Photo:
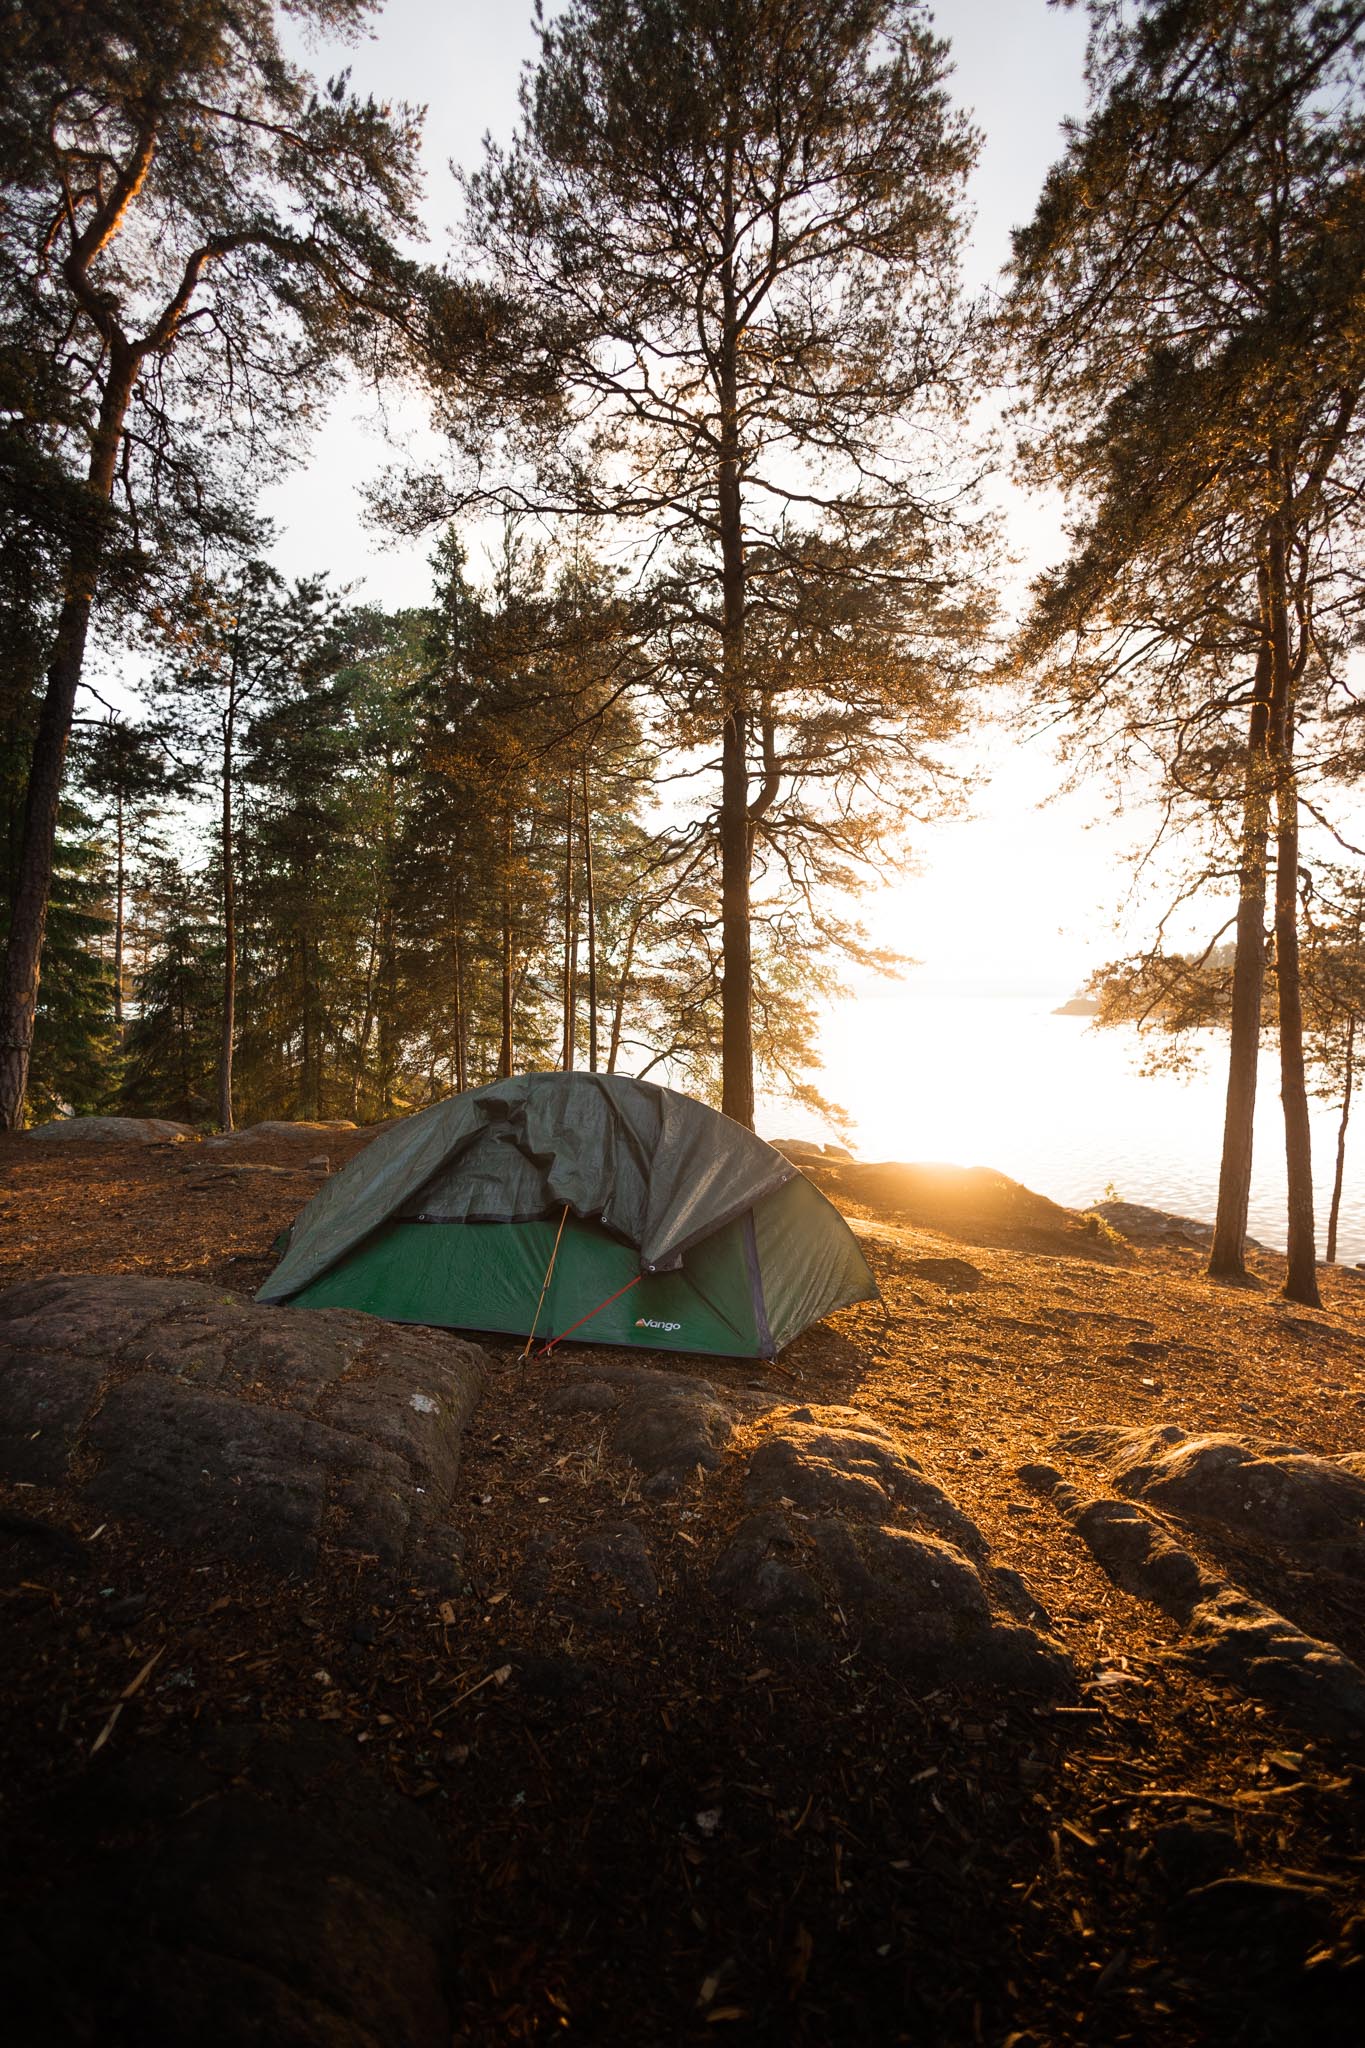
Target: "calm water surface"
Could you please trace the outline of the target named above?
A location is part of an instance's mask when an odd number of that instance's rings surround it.
[[[1127,1027],[1099,1032],[1087,1019],[1051,1015],[1056,998],[925,996],[861,997],[839,1007],[825,1028],[822,1091],[845,1106],[855,1118],[854,1147],[862,1158],[942,1161],[994,1167],[1067,1205],[1089,1206],[1111,1188],[1121,1197],[1209,1222],[1215,1211],[1225,1080],[1222,1043],[1211,1036],[1200,1074],[1189,1080],[1141,1075],[1136,1034]],[[1283,1248],[1285,1191],[1276,1058],[1272,1050],[1262,1055],[1249,1229],[1264,1244]],[[1361,1150],[1353,1157],[1349,1144],[1338,1253],[1343,1260],[1365,1260],[1365,1108],[1356,1133]],[[1325,1228],[1335,1149],[1335,1114],[1329,1106],[1314,1106],[1314,1159],[1320,1251]],[[773,1109],[759,1127],[795,1137],[801,1121]]]

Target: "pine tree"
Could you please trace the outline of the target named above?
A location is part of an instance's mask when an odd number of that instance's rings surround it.
[[[126,913],[130,865],[149,851],[149,836],[156,818],[176,795],[186,793],[185,777],[168,753],[166,732],[155,723],[137,725],[111,711],[81,737],[77,765],[80,783],[112,841],[113,863],[113,1015],[115,1030],[121,1037],[124,1023]]]
[[[303,579],[291,587],[267,562],[249,558],[216,578],[196,572],[172,606],[154,608],[150,618],[160,657],[159,686],[173,707],[184,765],[213,793],[217,815],[216,873],[222,903],[222,983],[217,1117],[224,1132],[234,1128],[233,1069],[236,1035],[238,832],[238,759],[248,719],[268,704],[282,700],[294,678],[308,671],[333,633],[338,602],[327,590],[324,578]]]
[[[754,1104],[752,887],[757,839],[776,832],[776,807],[835,702],[827,687],[850,668],[809,666],[800,730],[787,726],[767,654],[799,587],[809,616],[865,604],[894,612],[897,635],[921,639],[920,685],[891,719],[915,727],[931,695],[941,723],[961,640],[980,625],[962,560],[964,480],[941,461],[968,372],[952,279],[958,203],[975,142],[945,97],[947,53],[910,0],[576,0],[540,27],[540,60],[524,91],[524,129],[510,153],[494,150],[468,188],[472,239],[508,310],[508,344],[441,391],[441,416],[471,453],[503,460],[500,479],[486,465],[456,503],[492,500],[620,523],[664,570],[653,592],[662,654],[684,660],[672,691],[720,786],[712,821],[719,867],[724,1109],[751,1125]],[[923,687],[938,656],[939,690]]]
[[[1211,1272],[1241,1275],[1265,958],[1264,920],[1273,841],[1276,982],[1289,1186],[1289,1295],[1316,1301],[1310,1154],[1298,970],[1299,812],[1303,728],[1323,702],[1350,631],[1354,596],[1341,545],[1358,520],[1365,337],[1358,292],[1365,249],[1365,132],[1361,119],[1362,17],[1322,0],[1136,0],[1093,6],[1090,66],[1094,108],[1050,176],[1033,223],[1017,237],[1012,327],[1032,414],[1026,456],[1034,476],[1070,487],[1080,505],[1069,562],[1041,584],[1020,655],[1109,758],[1141,752],[1160,767],[1169,817],[1207,825],[1234,850],[1214,858],[1213,880],[1230,864],[1239,894],[1224,1150]]]
[[[65,490],[61,516],[46,523],[60,538],[60,592],[34,741],[0,1001],[0,1124],[22,1121],[64,764],[93,612],[116,564],[230,516],[231,491],[215,481],[229,443],[240,467],[279,457],[314,406],[329,365],[345,352],[368,351],[388,321],[406,319],[409,272],[394,239],[414,229],[415,117],[351,98],[342,79],[321,92],[281,51],[272,0],[109,0],[96,11],[70,0],[34,0],[9,17],[0,69],[7,204],[0,218],[0,332],[49,351],[32,389],[48,401],[47,416],[9,444],[44,465],[44,478]],[[356,28],[370,11],[364,0],[299,0],[292,13],[331,26]]]
[[[144,914],[151,928],[148,962],[135,981],[135,1014],[128,1028],[120,1100],[125,1112],[165,1116],[199,1125],[211,1121],[215,1111],[222,940],[215,919],[213,897],[200,878],[187,874],[173,856],[159,856],[150,861],[142,894]]]
[[[292,1114],[312,1121],[331,1113],[330,1093],[343,1068],[345,1033],[333,1002],[346,958],[350,924],[339,912],[345,901],[354,840],[349,770],[356,756],[351,621],[343,612],[302,672],[283,675],[250,721],[241,777],[249,792],[249,835],[243,870],[247,954],[255,987],[242,1043],[244,1063],[272,1059],[279,1077],[287,1076]]]

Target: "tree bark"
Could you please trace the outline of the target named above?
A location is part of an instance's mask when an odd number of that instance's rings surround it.
[[[392,892],[385,883],[377,934],[378,956],[376,994],[377,1090],[381,1117],[387,1118],[395,1113],[394,1081],[395,1073],[394,1044],[394,1021],[397,999],[398,949],[395,940],[395,916]]]
[[[1309,1110],[1305,1068],[1298,921],[1298,785],[1290,758],[1282,765],[1276,797],[1276,876],[1275,899],[1276,966],[1282,1102],[1284,1120],[1287,1185],[1287,1273],[1283,1292],[1288,1299],[1314,1307],[1321,1306],[1317,1282]]]
[[[721,671],[722,737],[720,836],[722,939],[722,1111],[739,1124],[752,1129],[754,1114],[750,900],[750,840],[745,628],[745,585],[738,406],[739,319],[734,278],[734,148],[729,145],[725,157],[722,276],[723,324],[720,352],[720,455],[717,480],[722,579]]]
[[[575,795],[571,773],[566,785],[565,824],[565,852],[563,914],[562,1031],[561,1067],[565,1071],[573,1070],[575,1055],[577,908],[574,896],[574,839]]]
[[[237,972],[235,897],[235,853],[232,816],[234,708],[230,701],[224,712],[220,844],[222,875],[224,954],[221,1031],[218,1070],[219,1122],[224,1133],[234,1130],[233,1107],[233,1055],[235,1031],[235,996]]]
[[[312,1012],[310,998],[310,972],[308,960],[308,942],[306,936],[300,940],[299,955],[301,987],[300,994],[301,1060],[297,1102],[299,1118],[306,1119],[310,1116],[310,1093],[312,1058]]]
[[[638,914],[630,926],[613,1009],[607,1066],[607,1074],[615,1074],[622,1036],[625,1004],[629,986],[635,948],[642,918]]]
[[[73,549],[67,565],[65,588],[29,772],[0,1003],[0,1129],[22,1128],[53,868],[55,838],[66,754],[82,671],[93,603],[104,553],[107,507],[112,491],[123,425],[141,358],[121,338],[112,342],[85,488],[95,504],[88,532]]]
[[[1262,632],[1250,715],[1244,790],[1238,909],[1232,991],[1227,1090],[1217,1210],[1208,1271],[1212,1278],[1235,1279],[1245,1278],[1245,1241],[1253,1152],[1254,1121],[1265,970],[1265,924],[1270,773],[1267,744],[1269,730],[1272,659],[1267,606],[1262,602]]]
[[[463,893],[462,878],[455,883],[452,920],[455,1083],[457,1093],[464,1093],[467,1087],[467,1037],[463,916]]]
[[[302,1035],[299,1115],[305,1120],[322,1120],[324,1113],[325,1016],[319,979],[316,945],[305,931],[300,948],[302,1015]]]
[[[1298,922],[1298,794],[1292,764],[1287,764],[1277,797],[1276,954],[1282,1102],[1284,1117],[1288,1192],[1287,1213],[1287,1272],[1284,1292],[1287,1298],[1314,1307],[1321,1306],[1317,1281],[1309,1108],[1305,1069]]]
[[[504,816],[502,842],[503,867],[501,899],[501,1033],[498,1064],[498,1078],[511,1078],[513,1055],[513,1004],[511,873],[512,829],[510,809]]]
[[[1276,841],[1275,918],[1277,1005],[1287,1181],[1287,1270],[1284,1295],[1307,1306],[1321,1306],[1317,1283],[1311,1164],[1311,1140],[1304,1054],[1298,913],[1299,849],[1299,800],[1294,762],[1296,677],[1289,646],[1288,597],[1288,552],[1283,523],[1273,522],[1267,546],[1273,675],[1270,745],[1274,781]]]
[[[1343,1189],[1347,1131],[1352,1103],[1354,1076],[1354,1051],[1357,1019],[1353,1013],[1347,1021],[1346,1051],[1342,1101],[1337,1134],[1334,1177],[1327,1229],[1326,1260],[1329,1264],[1336,1262],[1340,1207]]]
[[[377,908],[370,932],[365,982],[364,1001],[361,1026],[356,1038],[356,1051],[352,1069],[351,1098],[350,1114],[353,1120],[359,1122],[360,1085],[375,1015],[375,997],[380,931],[383,913],[381,908]]]
[[[121,787],[116,794],[116,893],[113,974],[113,1003],[115,1027],[121,1044],[123,1032],[123,971],[125,904],[125,815],[123,791]]]
[[[589,770],[585,759],[582,770],[583,830],[588,956],[589,1071],[595,1074],[598,1069],[597,975],[595,896],[593,860],[592,822],[589,789]]]

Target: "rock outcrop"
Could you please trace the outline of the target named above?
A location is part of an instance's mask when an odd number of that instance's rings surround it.
[[[1093,1211],[1133,1244],[1146,1247],[1189,1246],[1206,1247],[1212,1238],[1213,1226],[1208,1223],[1191,1219],[1146,1205],[1110,1198],[1094,1204]],[[1245,1241],[1247,1249],[1259,1251],[1266,1248],[1249,1236]]]
[[[1291,1444],[1249,1442],[1221,1433],[1196,1434],[1170,1424],[1150,1430],[1094,1429],[1068,1433],[1059,1446],[1102,1466],[1121,1495],[1234,1535],[1289,1546],[1299,1551],[1304,1564],[1365,1572],[1365,1477],[1359,1452],[1332,1459],[1307,1454]]]
[[[1050,1495],[1115,1581],[1164,1609],[1185,1631],[1183,1654],[1190,1663],[1274,1704],[1311,1732],[1338,1738],[1365,1734],[1365,1671],[1356,1659],[1361,1621],[1358,1584],[1365,1559],[1365,1481],[1356,1456],[1322,1459],[1285,1444],[1247,1443],[1227,1435],[1194,1435],[1171,1424],[1146,1431],[1099,1428],[1067,1432],[1057,1450],[1101,1470],[1118,1497],[1088,1495],[1046,1464],[1021,1468],[1020,1477]]]
[[[443,1333],[395,1327],[357,1313],[266,1308],[223,1290],[173,1280],[53,1277],[0,1295],[0,1476],[38,1486],[63,1485],[105,1516],[137,1518],[168,1540],[294,1573],[311,1571],[323,1542],[440,1583],[458,1580],[459,1535],[448,1525],[464,1430],[483,1381],[478,1347]]]
[[[836,1618],[852,1623],[862,1652],[925,1687],[1010,1685],[1042,1693],[1062,1691],[1071,1680],[1070,1661],[1044,1631],[1045,1616],[1015,1573],[993,1569],[984,1535],[885,1428],[854,1409],[804,1406],[771,1412],[755,1428],[742,1487],[750,1508],[711,1567],[711,1589],[728,1608],[758,1626],[770,1651],[819,1659]]]
[[[34,1127],[27,1133],[32,1139],[65,1141],[72,1140],[108,1143],[158,1144],[187,1142],[195,1139],[198,1133],[189,1125],[165,1119],[91,1115],[57,1119]]]

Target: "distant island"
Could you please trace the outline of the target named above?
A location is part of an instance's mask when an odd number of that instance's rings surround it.
[[[1100,1003],[1095,997],[1078,992],[1062,1005],[1053,1010],[1050,1014],[1062,1016],[1097,1016],[1100,1011]]]

